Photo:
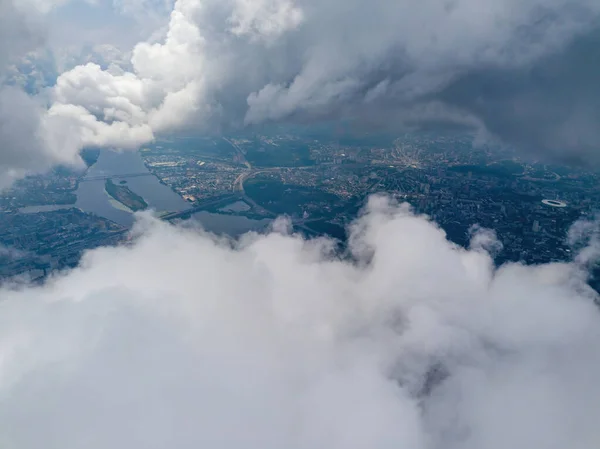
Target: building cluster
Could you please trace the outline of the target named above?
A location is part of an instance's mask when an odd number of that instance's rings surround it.
[[[600,192],[598,174],[577,168],[555,167],[517,158],[511,149],[485,147],[474,149],[469,136],[422,134],[409,135],[387,140],[367,141],[359,139],[319,140],[286,134],[205,140],[201,149],[188,139],[181,143],[159,144],[143,150],[141,154],[148,169],[164,183],[189,202],[199,204],[208,199],[225,195],[239,195],[253,209],[236,212],[243,215],[268,216],[284,213],[289,214],[303,226],[319,223],[319,232],[327,232],[333,227],[339,230],[352,221],[370,193],[384,193],[411,204],[417,212],[427,214],[445,230],[449,238],[462,245],[468,245],[472,226],[477,225],[494,229],[504,248],[497,261],[517,260],[536,262],[568,259],[573,250],[565,244],[568,228],[580,217],[592,216],[600,203]],[[74,208],[35,213],[23,213],[26,205],[74,205],[78,179],[77,174],[57,170],[46,175],[28,177],[0,194],[0,278],[28,271],[33,279],[52,270],[75,264],[84,249],[122,239],[125,230],[108,220],[84,213]]]
[[[71,208],[46,212],[32,213],[0,212],[0,279],[19,275],[26,275],[32,279],[44,276],[51,271],[75,265],[84,250],[115,241],[122,237],[125,229],[106,219],[85,213],[76,208]]]
[[[156,151],[146,151],[142,153],[147,168],[164,183],[186,200],[192,203],[212,197],[230,193],[235,180],[243,172],[243,166],[236,163],[226,162],[213,158],[209,158],[196,154],[178,153],[166,155]]]
[[[0,191],[0,211],[15,210],[19,208],[37,205],[59,205],[75,204],[76,198],[75,191],[77,190],[79,178],[77,174],[63,170],[55,170],[47,174],[41,175],[29,176],[16,182],[8,189]]]
[[[266,165],[247,169],[229,155],[213,158],[187,152],[180,155],[158,151],[145,155],[146,164],[156,175],[186,199],[193,201],[231,191],[242,172],[250,172],[249,180],[252,184],[269,183],[269,191],[254,188],[246,191],[257,195],[256,202],[276,213],[283,211],[293,211],[295,216],[309,216],[313,219],[322,218],[339,225],[351,221],[358,205],[371,193],[384,192],[412,204],[416,211],[429,215],[447,231],[449,237],[462,244],[468,244],[470,228],[476,224],[494,229],[504,246],[501,259],[535,262],[563,259],[570,256],[565,240],[568,227],[579,217],[591,213],[600,203],[597,175],[576,169],[549,167],[534,161],[517,160],[512,149],[486,147],[473,149],[471,136],[461,135],[412,134],[389,140],[389,144],[347,140],[343,142],[300,138],[294,135],[283,135],[230,139],[243,156],[249,157],[257,151]],[[301,142],[307,147],[312,166],[279,166],[264,159],[263,155],[274,154],[275,161],[281,160],[275,151],[288,151],[288,146],[296,151]],[[542,203],[542,199],[561,199],[568,207],[561,208]]]

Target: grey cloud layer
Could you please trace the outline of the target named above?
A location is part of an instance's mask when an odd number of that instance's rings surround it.
[[[8,87],[0,88],[0,181],[0,188],[8,186],[16,179],[23,177],[29,171],[46,169],[59,161],[61,157],[53,158],[46,150],[46,143],[40,133],[44,112],[43,108],[23,92],[16,88]]]
[[[77,163],[79,150],[87,145],[136,148],[162,134],[190,128],[198,132],[228,129],[267,121],[314,120],[324,117],[348,117],[364,123],[374,122],[394,127],[447,123],[464,126],[531,150],[546,150],[568,157],[594,159],[599,141],[600,95],[597,80],[600,70],[598,59],[600,4],[594,0],[483,0],[428,0],[419,2],[376,0],[209,0],[145,1],[114,2],[114,6],[125,13],[142,17],[159,16],[172,6],[168,26],[132,48],[130,61],[124,61],[122,52],[110,63],[111,51],[103,52],[102,67],[90,62],[62,73],[50,93],[50,108],[32,120],[41,124],[36,136],[37,147],[25,137],[21,146],[2,149],[7,168],[21,147],[35,148],[40,157],[28,167],[15,164],[13,174],[58,163]],[[39,42],[42,13],[66,1],[29,0],[18,8],[13,0],[1,0],[0,65]],[[23,5],[38,13],[25,15]],[[0,117],[4,131],[9,118]]]
[[[81,142],[103,143],[105,133],[114,133],[115,120],[121,123],[120,139],[129,146],[158,133],[187,127],[209,129],[301,117],[307,118],[334,115],[391,117],[396,123],[450,122],[477,128],[528,148],[577,152],[589,156],[598,142],[597,122],[600,97],[597,86],[598,64],[593,60],[597,50],[600,3],[590,0],[462,1],[446,2],[435,0],[415,2],[311,0],[177,0],[165,38],[154,43],[141,43],[133,50],[132,71],[107,73],[94,66],[81,67],[63,74],[56,89],[56,112],[66,105],[78,105],[112,126],[86,121]]]
[[[496,271],[484,248],[494,237],[476,230],[472,251],[463,250],[446,241],[442,230],[381,198],[371,200],[370,212],[353,226],[353,262],[341,260],[326,241],[307,241],[287,235],[247,236],[237,243],[216,240],[208,235],[151,221],[141,222],[133,245],[90,251],[80,267],[41,286],[1,292],[0,313],[0,433],[3,446],[22,448],[182,448],[377,448],[437,449],[564,448],[592,449],[598,446],[597,405],[600,401],[599,312],[579,267],[573,263],[533,266],[509,265]]]
[[[10,60],[16,56],[24,53],[42,42],[42,37],[37,29],[34,19],[35,15],[29,16],[23,11],[18,10],[11,0],[0,0],[0,74],[6,67]]]
[[[64,3],[60,0],[25,0],[17,2],[13,0],[0,0],[0,188],[8,186],[15,180],[32,171],[44,171],[56,164],[65,163],[76,163],[80,161],[77,155],[79,141],[75,145],[65,132],[66,127],[62,126],[49,133],[50,123],[59,121],[46,118],[47,108],[42,99],[30,97],[17,88],[4,86],[8,67],[16,62],[28,52],[34,50],[43,43],[46,30],[43,25],[43,14],[56,4]]]

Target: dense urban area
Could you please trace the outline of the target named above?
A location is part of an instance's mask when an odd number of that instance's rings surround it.
[[[468,135],[419,133],[389,136],[382,134],[355,135],[347,131],[279,129],[220,137],[164,139],[141,149],[139,153],[147,170],[187,202],[189,209],[168,211],[160,217],[171,220],[186,218],[201,210],[260,219],[289,215],[296,230],[311,236],[324,234],[344,242],[347,226],[359,213],[369,195],[385,192],[399,201],[410,203],[417,213],[427,214],[447,232],[449,238],[461,245],[467,245],[474,225],[494,229],[504,248],[496,254],[496,262],[517,261],[536,263],[569,259],[571,250],[566,241],[569,226],[582,216],[592,216],[599,203],[598,173],[581,167],[572,167],[536,160],[534,153],[517,157],[512,150],[490,144],[473,145],[473,137]],[[126,239],[128,227],[76,207],[78,184],[86,181],[87,169],[95,163],[100,153],[90,149],[83,154],[84,166],[77,168],[59,168],[49,173],[27,177],[0,194],[0,276],[5,279],[42,279],[55,270],[75,265],[85,249]],[[127,186],[127,175],[105,181],[111,200],[130,210],[145,210],[147,203],[140,193]]]

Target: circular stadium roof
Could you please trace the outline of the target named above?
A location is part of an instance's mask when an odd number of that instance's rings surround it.
[[[562,208],[566,207],[568,205],[564,202],[559,200],[545,199],[541,201],[543,202],[542,203],[548,206]]]

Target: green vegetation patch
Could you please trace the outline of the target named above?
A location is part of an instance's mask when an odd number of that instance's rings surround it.
[[[111,179],[107,179],[105,183],[105,190],[110,196],[134,212],[147,209],[148,205],[142,197],[133,192],[126,186],[114,184]]]
[[[312,214],[326,214],[328,209],[333,210],[336,206],[340,207],[340,198],[335,195],[314,188],[295,185],[284,184],[278,181],[259,179],[251,179],[246,182],[244,186],[247,194],[255,201],[263,207],[277,214],[286,214],[294,216],[301,216],[305,212]]]

